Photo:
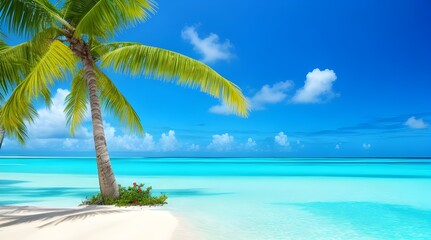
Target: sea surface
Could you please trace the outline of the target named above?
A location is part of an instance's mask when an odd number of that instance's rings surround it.
[[[130,185],[134,182],[141,182],[153,186],[154,194],[165,193],[169,196],[168,203],[165,207],[185,219],[203,239],[245,239],[249,240],[276,239],[431,239],[431,159],[417,158],[113,158],[112,162],[118,182],[123,185]],[[87,197],[98,192],[98,184],[95,158],[0,158],[0,205],[22,205],[60,207],[76,207]]]

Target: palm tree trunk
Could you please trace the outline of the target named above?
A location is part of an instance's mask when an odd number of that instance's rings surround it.
[[[92,120],[92,124],[96,156],[100,190],[103,198],[109,198],[116,199],[119,195],[118,187],[111,164],[106,142],[100,106],[99,96],[97,94],[96,78],[94,70],[94,62],[88,47],[82,40],[73,39],[73,36],[70,40],[71,44],[70,47],[75,54],[80,57],[83,63],[84,76],[87,82],[90,100],[90,105]]]
[[[0,149],[1,149],[5,134],[5,131],[2,125],[0,125]]]
[[[92,59],[90,55],[89,58],[91,59],[83,59],[84,74],[87,81],[87,86],[89,91],[92,120],[93,133],[96,153],[97,161],[99,184],[102,196],[115,199],[119,197],[118,187],[111,164],[110,159],[108,152],[104,130],[100,106],[99,98],[97,94],[96,78],[95,77]]]

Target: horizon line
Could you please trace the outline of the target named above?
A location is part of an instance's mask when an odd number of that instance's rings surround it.
[[[314,156],[310,157],[280,156],[260,156],[256,157],[240,156],[115,156],[109,158],[113,159],[124,158],[136,159],[141,158],[149,158],[147,159],[156,158],[258,158],[297,158],[301,159],[334,158],[351,158],[358,159],[369,158],[388,159],[392,158],[409,159],[431,159],[431,156],[318,156],[320,157]],[[0,156],[0,158],[59,158],[77,158],[84,159],[89,158],[94,159],[97,157],[91,156],[47,156],[17,155],[15,156],[11,155],[4,156]]]

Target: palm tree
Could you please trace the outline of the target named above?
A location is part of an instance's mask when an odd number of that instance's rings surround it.
[[[236,113],[241,116],[248,115],[248,103],[238,87],[234,84],[221,76],[205,64],[180,54],[163,49],[132,42],[107,42],[117,31],[144,21],[153,13],[156,6],[153,0],[63,0],[53,4],[48,0],[10,0],[0,2],[0,21],[6,24],[10,31],[32,38],[25,44],[31,53],[28,57],[29,70],[4,104],[0,116],[4,128],[9,135],[24,138],[17,130],[23,123],[32,119],[34,115],[31,104],[33,99],[42,98],[48,106],[51,100],[51,87],[55,81],[71,78],[71,91],[66,100],[66,116],[72,135],[82,121],[87,110],[87,103],[90,103],[91,116],[99,179],[100,190],[103,197],[118,198],[118,188],[111,165],[105,138],[101,110],[101,104],[108,110],[112,112],[134,132],[144,133],[138,116],[130,104],[115,86],[111,79],[103,72],[101,68],[111,68],[115,71],[133,76],[148,76],[198,89],[220,99]]]

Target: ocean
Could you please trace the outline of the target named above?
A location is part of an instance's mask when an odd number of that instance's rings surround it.
[[[431,239],[431,159],[427,158],[113,158],[112,162],[118,183],[124,186],[139,182],[152,186],[155,194],[164,193],[168,195],[168,204],[163,207],[173,212],[186,221],[205,239],[361,239]],[[98,192],[98,184],[95,158],[26,158],[0,158],[0,205],[20,205],[62,207],[76,207],[87,197]]]

